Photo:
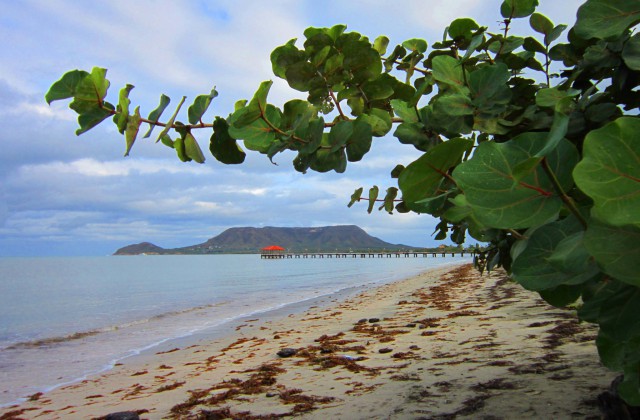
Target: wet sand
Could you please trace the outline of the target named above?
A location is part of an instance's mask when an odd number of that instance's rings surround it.
[[[98,418],[112,412],[137,411],[143,419],[166,418],[273,418],[294,416],[306,419],[441,419],[600,418],[595,397],[608,387],[615,375],[600,365],[593,340],[597,331],[591,325],[578,323],[573,312],[550,307],[535,295],[510,282],[502,272],[481,276],[468,264],[451,268],[437,269],[412,278],[368,290],[352,298],[277,319],[247,319],[228,337],[172,348],[129,360],[104,374],[42,395],[36,394],[20,405],[0,409],[0,419]],[[295,354],[283,358],[276,354],[284,348]]]

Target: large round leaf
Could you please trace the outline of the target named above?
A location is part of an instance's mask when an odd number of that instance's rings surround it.
[[[633,117],[621,117],[601,128],[593,131],[587,135],[584,143],[583,158],[574,171],[574,178],[579,188],[594,200],[594,215],[600,219],[612,225],[618,226],[630,224],[640,225],[640,138],[638,134],[640,130],[640,119]]]
[[[636,286],[640,286],[640,228],[631,226],[617,227],[608,225],[592,219],[585,234],[585,246],[590,253],[601,267],[605,273],[619,280]]]
[[[479,145],[471,159],[459,165],[453,173],[453,177],[466,196],[468,202],[480,222],[489,227],[504,229],[518,229],[541,225],[556,217],[562,205],[562,201],[557,195],[549,178],[539,165],[525,176],[516,176],[518,165],[532,158],[546,143],[547,133],[524,133],[505,143],[486,142]],[[565,190],[572,186],[571,172],[577,161],[577,151],[573,145],[563,139],[558,145],[546,158],[550,167]]]
[[[445,178],[449,176],[447,173],[452,167],[459,163],[463,155],[469,151],[473,145],[473,142],[467,139],[459,138],[455,138],[440,144],[406,167],[401,173],[398,180],[398,184],[402,192],[404,201],[408,208],[418,211],[424,211],[424,207],[416,202],[439,195],[439,188]]]
[[[576,24],[574,28],[577,35],[585,39],[594,38],[605,39],[618,37],[630,26],[640,21],[640,0],[589,0],[578,9]]]
[[[572,285],[579,284],[596,275],[599,271],[596,265],[590,261],[590,257],[584,247],[582,235],[582,228],[575,218],[568,218],[561,221],[545,225],[533,232],[527,241],[523,251],[515,259],[512,266],[512,273],[515,280],[527,289],[537,291],[554,288],[561,285]]]

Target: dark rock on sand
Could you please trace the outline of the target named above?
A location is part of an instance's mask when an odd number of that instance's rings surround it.
[[[140,418],[138,413],[136,412],[130,411],[127,411],[123,412],[118,412],[109,414],[104,417],[105,420],[139,420]]]
[[[380,319],[378,318],[369,318],[368,322],[371,323],[375,323],[380,322]]]
[[[297,350],[292,348],[284,348],[277,352],[277,354],[278,356],[284,358],[290,357],[295,355],[297,352]]]
[[[390,348],[383,348],[379,350],[379,353],[383,354],[392,352],[393,350]]]

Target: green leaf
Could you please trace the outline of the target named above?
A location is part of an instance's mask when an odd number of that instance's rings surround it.
[[[76,130],[75,134],[79,135],[89,130],[107,118],[114,114],[110,111],[115,111],[112,105],[107,103],[103,103],[103,108],[98,107],[97,105],[93,108],[85,109],[83,113],[78,116],[78,123],[80,128]]]
[[[348,205],[349,209],[353,204],[360,201],[363,191],[363,187],[359,187],[361,188],[356,189],[352,195],[351,194],[351,199]]]
[[[210,139],[210,151],[214,158],[225,164],[239,164],[244,162],[246,154],[233,138],[228,134],[229,126],[227,121],[220,117],[216,117],[213,124],[213,133]]]
[[[458,18],[453,21],[450,25],[447,30],[451,38],[455,40],[457,38],[463,38],[467,40],[471,39],[474,32],[480,28],[478,24],[472,19],[468,18]]]
[[[622,53],[622,57],[626,65],[631,69],[636,71],[640,71],[640,34],[636,33],[625,44]]]
[[[218,93],[214,87],[209,94],[205,95],[199,95],[195,98],[193,103],[188,109],[188,119],[191,124],[195,124],[199,123],[202,117],[208,108],[213,98],[217,97]]]
[[[128,83],[125,87],[120,90],[119,97],[119,102],[116,109],[118,113],[114,117],[119,133],[123,135],[127,126],[127,122],[129,118],[129,106],[131,101],[128,98],[130,91],[135,87]]]
[[[395,187],[391,187],[387,189],[383,204],[380,208],[379,210],[383,209],[390,214],[394,213],[393,212],[394,206],[394,201],[397,196],[398,190],[399,189]]]
[[[147,119],[151,121],[157,122],[164,111],[170,102],[170,98],[166,95],[162,94],[160,100],[158,107],[152,111],[149,115]],[[150,124],[149,128],[143,138],[148,138],[151,134],[156,125]]]
[[[267,97],[270,89],[273,84],[273,81],[263,81],[255,93],[254,96],[247,106],[250,109],[258,109],[262,113],[266,109],[267,105]]]
[[[165,135],[161,140],[162,144],[173,149],[174,147],[175,149],[174,142],[170,137],[169,135]]]
[[[560,24],[553,28],[553,30],[549,33],[545,35],[544,39],[545,45],[549,45],[557,39],[559,38],[562,33],[567,27],[568,26],[564,24]]]
[[[603,39],[613,39],[619,37],[630,27],[640,22],[640,0],[588,0],[578,9],[576,25],[574,27],[575,33],[580,37],[586,39],[594,38]]]
[[[555,288],[561,285],[574,285],[579,284],[595,276],[599,271],[596,265],[590,261],[590,256],[584,247],[582,227],[575,218],[569,218],[545,225],[534,231],[527,240],[525,249],[514,259],[511,267],[513,278],[526,289],[537,291]]]
[[[548,303],[556,307],[562,308],[577,301],[582,292],[582,285],[561,285],[554,288],[539,291],[540,296]]]
[[[330,151],[334,152],[344,147],[351,136],[353,132],[354,128],[352,121],[340,121],[331,128],[329,135],[329,144],[331,147]]]
[[[403,119],[404,122],[409,123],[414,123],[419,121],[418,114],[414,106],[405,101],[397,99],[393,99],[391,102],[395,115]]]
[[[496,110],[500,111],[501,107],[496,107],[496,104],[506,104],[511,100],[512,94],[507,83],[511,77],[508,67],[503,63],[496,64],[482,67],[474,71],[469,74],[469,86],[473,100],[473,104],[482,111],[497,114]]]
[[[465,88],[465,85],[462,67],[456,59],[447,55],[441,55],[433,58],[432,62],[434,79],[443,84],[457,91],[460,91]]]
[[[467,95],[459,94],[451,94],[449,95],[444,95],[436,99],[433,104],[434,113],[449,116],[459,116],[472,115],[474,112],[474,108],[471,100]]]
[[[423,124],[419,123],[409,123],[405,122],[398,125],[393,135],[403,144],[413,144],[418,150],[427,151],[436,144],[430,136],[427,133]]]
[[[442,184],[450,178],[448,171],[459,163],[466,152],[467,154],[473,146],[473,141],[461,138],[454,138],[435,147],[407,166],[401,173],[398,179],[398,184],[402,193],[404,201],[409,209],[419,211],[424,207],[416,203],[422,200],[439,195]]]
[[[592,219],[587,229],[585,236],[585,245],[587,249],[601,267],[603,271],[616,279],[636,286],[640,286],[640,277],[638,274],[640,271],[640,228],[632,226],[613,226],[600,222],[596,219]]]
[[[369,202],[367,211],[370,215],[375,205],[375,203],[379,193],[379,188],[376,186],[374,186],[370,188],[369,193]]]
[[[529,22],[532,29],[539,33],[546,35],[550,33],[553,30],[554,26],[553,22],[548,18],[546,16],[539,13],[534,13],[529,17]]]
[[[276,137],[275,131],[267,122],[262,119],[258,119],[248,125],[238,128],[235,126],[233,121],[236,114],[235,112],[229,119],[229,135],[234,138],[239,140],[243,140],[246,148],[252,150],[262,153],[267,153]],[[276,127],[279,126],[282,118],[280,111],[272,105],[267,105],[265,114],[265,118]]]
[[[363,84],[362,89],[364,92],[368,101],[386,99],[392,96],[394,93],[393,84],[394,86],[395,79],[387,74],[383,74],[376,79],[372,81]]]
[[[162,139],[169,131],[174,123],[175,120],[180,110],[186,99],[186,96],[183,96],[179,103],[170,119],[167,121],[166,125],[158,136],[156,143]]]
[[[417,52],[422,53],[426,52],[428,45],[426,41],[422,39],[418,39],[415,38],[404,41],[401,45],[408,50]]]
[[[183,162],[187,162],[191,160],[192,159],[188,157],[186,152],[184,138],[182,137],[178,137],[174,142],[174,148],[179,159]]]
[[[377,137],[382,137],[390,131],[392,127],[392,122],[390,114],[385,110],[377,108],[372,108],[367,114],[363,114],[358,118],[361,118],[369,124],[372,128],[372,134]]]
[[[139,106],[134,109],[134,114],[129,117],[127,123],[125,130],[125,134],[126,146],[125,156],[128,156],[131,149],[135,141],[141,124],[140,108]]]
[[[373,45],[375,50],[376,50],[381,56],[385,54],[389,43],[389,38],[385,36],[380,36],[375,39],[375,40]]]
[[[277,48],[271,53],[270,60],[271,60],[273,73],[278,77],[286,80],[286,71],[292,64],[306,61],[306,54],[295,46],[296,39],[292,39],[284,45]]]
[[[521,18],[526,17],[534,13],[535,9],[538,5],[538,0],[505,0],[501,6],[501,13],[504,18]]]
[[[577,96],[581,92],[575,89],[563,90],[558,87],[554,87],[552,88],[544,88],[539,90],[536,94],[535,100],[537,105],[543,107],[555,107],[558,102],[565,98],[569,97],[573,97]]]
[[[45,101],[49,104],[56,100],[65,99],[75,96],[78,84],[90,74],[88,72],[81,70],[73,70],[64,74],[61,79],[55,82],[49,89],[45,95]]]
[[[188,131],[184,139],[185,152],[188,157],[194,161],[198,163],[204,164],[205,158],[199,145],[193,135]]]
[[[574,177],[579,188],[594,200],[594,215],[603,221],[615,226],[631,224],[640,226],[640,139],[638,135],[640,128],[640,120],[636,117],[621,117],[605,126],[588,133],[584,141],[583,158],[574,171]]]
[[[540,167],[519,180],[514,174],[515,169],[523,162],[533,157],[545,144],[547,133],[524,133],[505,143],[485,142],[479,145],[471,159],[459,165],[453,172],[453,177],[464,193],[478,220],[488,227],[503,229],[518,229],[541,225],[556,217],[562,205],[561,199],[556,195],[551,181]],[[578,153],[574,146],[564,139],[547,157],[548,164],[566,191],[572,186],[571,172],[578,158]]]
[[[353,82],[357,83],[372,80],[378,77],[382,71],[382,63],[378,51],[374,49],[368,41],[364,40],[353,40],[347,39],[342,46],[342,54],[344,55],[343,66],[344,70],[351,73]]]
[[[285,77],[290,87],[299,91],[306,92],[311,89],[311,82],[317,75],[317,69],[311,63],[304,61],[297,62],[289,66],[286,70]]]
[[[347,157],[348,161],[353,162],[360,161],[365,154],[369,152],[372,142],[372,128],[367,122],[360,118],[354,120],[352,133],[347,141],[346,148]]]

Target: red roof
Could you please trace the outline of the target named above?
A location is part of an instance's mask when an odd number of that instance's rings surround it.
[[[270,245],[272,246],[268,246],[261,249],[264,251],[284,251],[285,249],[279,246],[275,245]]]

